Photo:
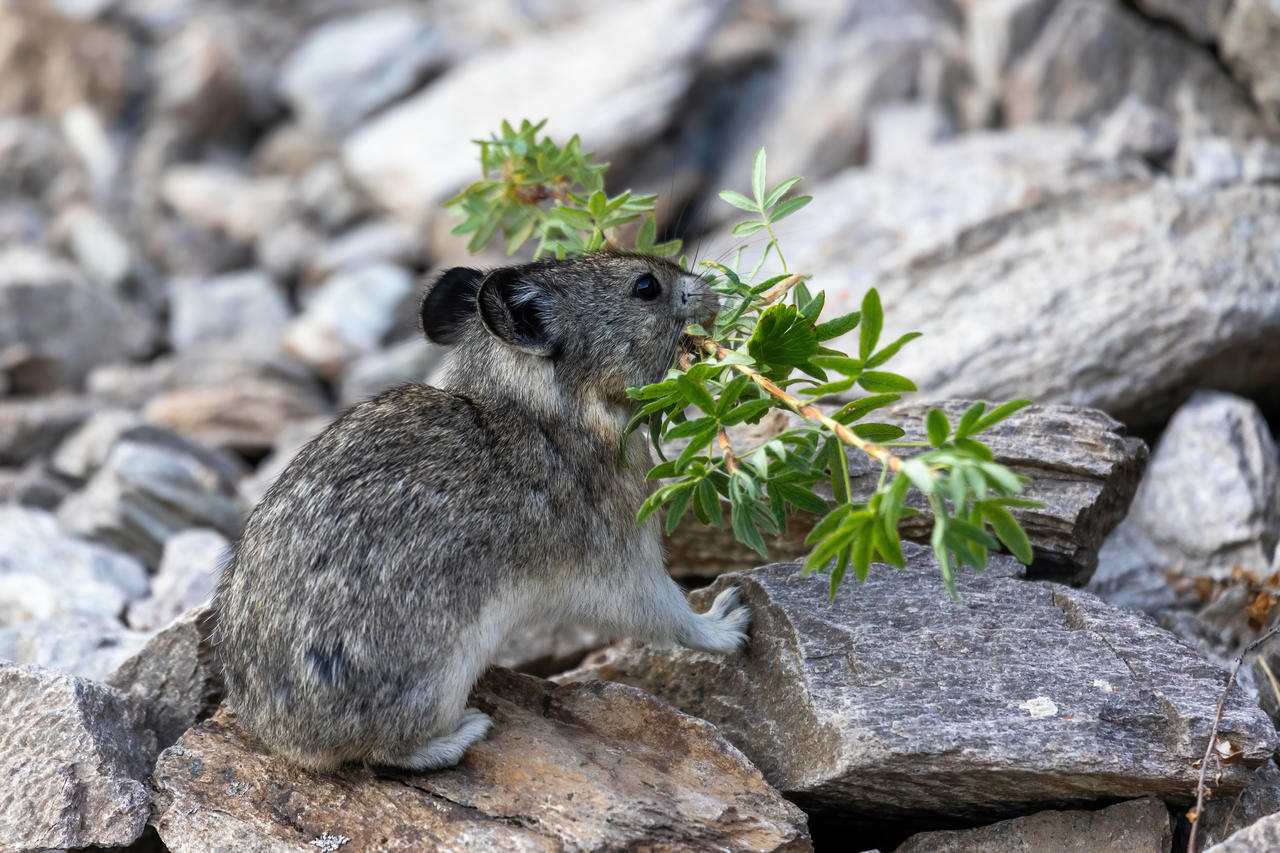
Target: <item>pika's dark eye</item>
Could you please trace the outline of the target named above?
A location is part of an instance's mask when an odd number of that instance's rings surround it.
[[[632,296],[646,300],[652,300],[657,298],[661,292],[661,287],[655,276],[651,274],[645,274],[636,280],[632,292]]]

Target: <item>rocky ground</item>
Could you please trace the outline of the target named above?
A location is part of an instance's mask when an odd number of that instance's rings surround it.
[[[664,0],[599,4],[575,0],[232,2],[228,0],[12,0],[0,3],[0,661],[0,804],[0,849],[401,850],[813,849],[1166,851],[1186,848],[1187,818],[1228,665],[1276,623],[1280,596],[1280,391],[1280,10],[1272,0]],[[547,626],[514,639],[473,697],[498,725],[458,768],[430,775],[304,774],[283,765],[237,729],[209,662],[207,602],[222,556],[252,506],[297,449],[345,407],[397,382],[429,378],[441,354],[415,334],[417,282],[424,272],[469,259],[438,204],[475,176],[472,143],[504,118],[542,118],[612,162],[614,183],[662,193],[662,226],[704,259],[731,247],[719,188],[743,189],[753,150],[768,146],[771,175],[802,174],[816,201],[780,229],[791,267],[813,273],[836,311],[876,285],[886,306],[886,333],[923,330],[898,363],[923,391],[885,416],[915,430],[927,402],[1028,396],[1039,402],[989,436],[998,459],[1031,477],[1044,508],[1021,514],[1037,555],[1029,569],[997,555],[986,573],[961,577],[959,604],[946,599],[926,550],[909,546],[905,572],[881,566],[828,602],[823,580],[798,578],[795,563],[765,565],[720,533],[683,525],[670,540],[671,569],[702,602],[736,582],[757,613],[749,653],[733,659],[619,643],[577,626]],[[1271,851],[1279,838],[1280,639],[1251,654],[1228,698],[1210,769],[1200,849]],[[803,554],[804,518],[771,549],[776,561]],[[854,459],[854,484],[871,489],[876,473]]]

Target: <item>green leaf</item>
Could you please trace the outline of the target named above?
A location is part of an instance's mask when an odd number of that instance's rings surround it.
[[[880,371],[864,371],[859,379],[859,384],[866,390],[874,393],[915,391],[917,389],[914,383],[905,377],[892,373]]]
[[[878,520],[871,528],[874,537],[873,542],[875,548],[884,557],[885,561],[899,568],[905,568],[905,558],[901,548],[900,539],[896,526],[890,525],[886,516]]]
[[[935,524],[931,536],[931,543],[948,593],[954,601],[958,599],[951,565],[944,539],[947,529],[945,516],[935,516]]]
[[[860,358],[865,362],[874,352],[883,324],[883,315],[879,295],[875,288],[870,288],[864,296],[861,309],[862,319],[860,331]],[[884,389],[888,390],[905,390],[903,389]]]
[[[1033,551],[1026,534],[1011,513],[1000,506],[984,502],[981,506],[982,514],[990,524],[1001,543],[1022,563],[1029,565],[1033,559]]]
[[[999,543],[996,538],[982,528],[969,522],[953,516],[949,522],[951,531],[966,540],[972,541],[988,548],[997,548]]]
[[[869,571],[871,558],[873,534],[865,528],[854,542],[851,557],[851,563],[856,579],[860,582],[865,581]],[[872,524],[870,528],[874,529],[876,525]]]
[[[934,494],[936,483],[926,464],[921,459],[909,459],[902,464],[901,471],[920,491],[926,494]]]
[[[759,365],[772,367],[789,368],[807,363],[818,351],[819,345],[812,325],[802,318],[794,306],[779,303],[771,306],[762,313],[747,346],[748,353]],[[773,374],[777,372],[771,369],[763,372]]]
[[[874,410],[890,404],[900,399],[900,394],[882,394],[880,395],[868,396],[852,402],[843,407],[833,415],[833,419],[847,425],[860,419]]]
[[[697,496],[698,504],[709,521],[719,527],[723,528],[723,516],[720,498],[711,480],[704,479],[697,484]]]
[[[972,429],[984,411],[986,406],[985,402],[978,401],[974,403],[966,409],[956,427],[955,433],[956,439],[968,437],[972,433]]]
[[[941,410],[934,408],[928,411],[926,418],[926,427],[929,441],[932,446],[939,447],[945,443],[950,432],[950,426],[947,418]]]
[[[839,503],[829,510],[815,525],[805,539],[806,544],[812,544],[826,538],[832,534],[854,510],[853,505],[846,503]]]
[[[893,357],[905,344],[917,338],[921,337],[921,333],[917,332],[910,332],[902,336],[867,359],[866,366],[870,368],[879,366],[883,364]]]
[[[737,208],[749,212],[756,212],[760,211],[757,205],[739,193],[729,190],[724,190],[719,193],[719,197],[724,201]]]
[[[678,376],[677,381],[682,392],[689,401],[707,413],[713,413],[717,410],[714,400],[704,386],[694,381],[687,374]]]
[[[694,482],[680,484],[687,487],[676,492],[668,507],[665,523],[665,528],[667,535],[671,535],[678,525],[687,508],[694,493]]]
[[[681,482],[660,487],[648,497],[641,506],[637,516],[638,523],[642,523],[682,486]]]
[[[980,468],[990,481],[1007,494],[1017,494],[1021,492],[1022,486],[1018,476],[1001,464],[983,462],[978,464]]]
[[[650,213],[643,221],[636,238],[636,247],[638,251],[646,252],[652,249],[656,236],[656,216]]]
[[[692,436],[709,428],[715,426],[715,417],[707,416],[688,421],[677,425],[668,430],[663,437],[670,440],[675,440]]]
[[[710,444],[718,431],[716,425],[712,424],[701,433],[696,434],[691,438],[690,442],[680,454],[676,461],[677,471],[681,471]]]
[[[785,498],[787,502],[804,511],[815,514],[821,514],[826,512],[828,505],[826,501],[811,490],[787,483],[776,483],[778,492]]]
[[[770,399],[759,399],[745,402],[733,409],[720,419],[724,426],[730,426],[758,418],[774,406],[774,402]]]
[[[733,503],[731,509],[731,524],[736,538],[766,559],[767,557],[767,547],[755,523],[743,504],[739,503]]]
[[[971,438],[958,438],[954,440],[956,448],[976,457],[981,460],[990,462],[994,460],[994,455],[990,449],[983,443]]]
[[[833,393],[842,393],[851,389],[856,383],[856,377],[820,384],[809,388],[803,389],[803,393],[813,396],[820,396]]]
[[[766,150],[762,146],[755,155],[752,170],[752,189],[757,207],[762,207],[765,196],[766,166]]]
[[[879,423],[860,423],[851,427],[852,431],[859,437],[867,441],[878,443],[892,441],[902,437],[906,433],[903,429],[895,425]]]
[[[858,325],[861,319],[861,312],[854,311],[818,325],[815,330],[818,341],[825,341],[838,337],[850,331]]]
[[[767,225],[762,221],[754,220],[740,222],[733,226],[731,232],[733,236],[743,237],[750,236],[764,229]]]
[[[769,222],[776,223],[788,217],[809,204],[812,200],[812,196],[805,195],[790,199],[780,204],[769,213]]]
[[[750,377],[743,375],[739,375],[724,386],[719,396],[715,412],[718,417],[722,417],[727,413],[737,400],[750,382]]]
[[[862,373],[863,364],[861,360],[842,356],[822,356],[813,357],[810,362],[824,369],[834,370],[847,377],[857,377]]]
[[[980,433],[1025,407],[1031,405],[1031,400],[1019,399],[1001,405],[984,416],[974,425],[971,434]]]
[[[784,181],[771,191],[765,200],[763,206],[767,209],[771,208],[796,184],[803,179],[799,177],[793,177]]]
[[[592,193],[588,201],[587,208],[593,218],[598,221],[605,216],[608,200],[606,195],[600,191]]]
[[[910,484],[910,478],[903,476],[895,476],[889,487],[885,492],[883,504],[886,529],[896,531],[898,522],[902,516],[906,494]]]

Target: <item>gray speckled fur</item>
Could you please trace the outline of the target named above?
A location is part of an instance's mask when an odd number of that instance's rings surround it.
[[[717,301],[703,281],[662,260],[632,255],[599,254],[494,271],[452,270],[427,289],[422,320],[429,338],[453,344],[440,388],[407,384],[353,408],[301,451],[253,512],[219,584],[217,645],[230,700],[245,726],[277,751],[303,766],[327,770],[350,760],[425,769],[453,764],[488,728],[488,718],[464,706],[470,689],[509,630],[535,620],[562,619],[593,624],[616,634],[728,653],[742,646],[749,615],[729,589],[706,614],[695,614],[664,568],[657,518],[637,526],[634,513],[648,493],[649,448],[638,434],[627,442],[628,468],[618,463],[621,432],[631,412],[624,388],[658,380],[671,363],[684,325],[713,313]],[[632,295],[636,280],[647,273],[659,279],[662,294],[651,301]]]

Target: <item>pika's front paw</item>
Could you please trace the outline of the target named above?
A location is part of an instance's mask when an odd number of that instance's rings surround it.
[[[751,619],[750,609],[740,603],[740,592],[737,586],[727,588],[718,594],[710,609],[699,617],[702,629],[699,636],[686,645],[700,650],[727,653],[738,651],[746,646],[748,641],[747,632]]]

